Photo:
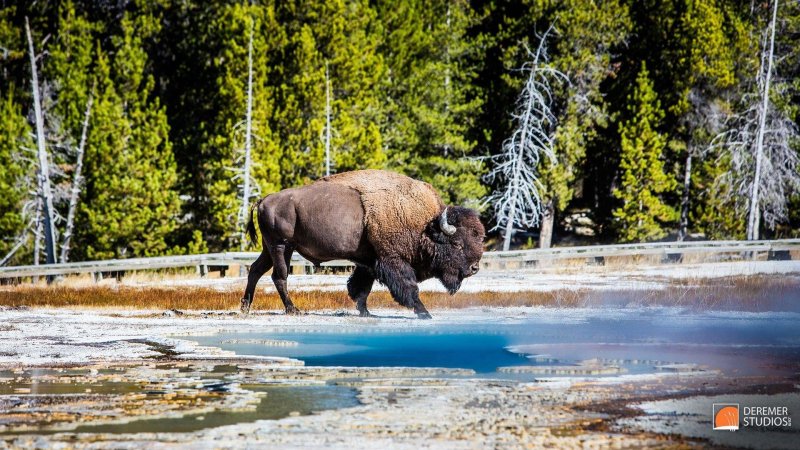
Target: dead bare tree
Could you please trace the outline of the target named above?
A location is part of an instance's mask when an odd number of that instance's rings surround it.
[[[747,223],[747,240],[758,240],[761,216],[770,228],[788,217],[788,200],[791,193],[800,191],[800,158],[791,143],[800,136],[797,124],[788,117],[786,113],[771,102],[771,94],[784,94],[771,85],[775,55],[774,43],[777,20],[778,0],[773,3],[771,24],[762,46],[761,65],[756,81],[757,92],[743,96],[744,107],[742,112],[730,118],[731,127],[716,137],[711,145],[724,149],[723,155],[730,160],[731,170],[722,176],[718,181],[726,198],[734,202],[738,210],[746,211]]]
[[[34,103],[37,149],[39,194],[42,200],[42,230],[47,264],[52,264],[56,262],[56,242],[55,215],[50,178],[49,158],[47,153],[44,126],[44,120],[41,103],[35,50],[27,16],[25,24],[31,67],[31,79]],[[35,257],[39,258],[37,253]]]
[[[254,132],[254,125],[252,116],[253,110],[253,53],[254,23],[251,22],[248,44],[248,67],[246,113],[245,120],[234,127],[234,133],[244,132],[244,144],[234,162],[241,165],[233,169],[236,173],[233,179],[239,181],[239,188],[241,192],[241,203],[238,216],[238,221],[240,232],[240,248],[243,252],[247,247],[247,239],[245,227],[248,217],[251,198],[258,195],[258,186],[252,178],[252,169],[254,165],[252,154],[252,141],[259,138]],[[246,271],[243,265],[240,269],[240,275],[244,276]]]
[[[37,191],[36,211],[33,230],[34,236],[34,242],[33,265],[39,266],[42,250],[42,241],[44,237],[44,230],[42,214],[42,206],[43,202],[41,196],[39,196]],[[34,276],[32,281],[35,285],[39,280],[39,276]]]
[[[774,45],[777,14],[779,0],[773,0],[773,11],[770,29],[769,50],[766,56],[766,70],[763,75],[764,79],[763,84],[762,104],[759,113],[759,127],[758,125],[755,147],[755,172],[751,190],[749,213],[748,215],[747,238],[750,240],[758,239],[758,231],[760,214],[759,201],[759,193],[762,165],[762,161],[764,153],[764,144],[766,120],[769,113],[769,100],[770,86],[774,53]],[[762,56],[762,68],[764,65],[764,56]]]
[[[509,250],[512,236],[516,226],[532,226],[538,223],[542,214],[541,192],[544,188],[538,177],[537,166],[543,157],[548,158],[552,164],[558,164],[554,151],[553,132],[555,128],[556,119],[551,109],[552,99],[551,80],[562,81],[568,79],[565,75],[548,64],[547,38],[552,26],[540,38],[539,45],[535,52],[527,51],[531,60],[518,69],[528,75],[512,116],[516,126],[511,136],[503,144],[503,152],[490,158],[493,167],[486,177],[487,182],[500,181],[500,187],[485,200],[493,206],[496,223],[494,229],[504,228],[503,251]]]
[[[325,74],[326,80],[326,115],[325,138],[325,144],[326,176],[331,175],[331,97],[331,90],[328,64],[326,61],[326,70]]]
[[[29,236],[29,229],[25,229],[17,238],[15,244],[7,254],[3,258],[0,262],[0,267],[4,266],[28,240]]]
[[[76,163],[70,194],[68,211],[65,228],[62,240],[60,257],[59,259],[61,263],[67,263],[73,231],[78,202],[83,182],[82,171],[85,148],[89,123],[93,101],[93,95],[91,92],[88,98],[83,121],[80,141],[77,150],[75,165]]]

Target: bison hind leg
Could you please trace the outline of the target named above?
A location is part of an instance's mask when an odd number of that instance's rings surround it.
[[[367,308],[367,299],[371,291],[375,279],[370,270],[362,266],[356,266],[355,270],[348,280],[347,285],[348,293],[351,299],[356,303],[360,316],[365,317],[370,317],[371,315]]]
[[[294,305],[288,293],[287,284],[288,272],[290,265],[291,257],[294,250],[293,247],[284,241],[270,246],[270,254],[274,263],[272,278],[279,295],[284,305],[286,314],[301,314],[300,310]]]
[[[241,313],[248,316],[253,300],[256,286],[259,280],[272,266],[272,260],[268,252],[265,249],[251,266],[248,275],[248,283],[243,297],[241,300]]]

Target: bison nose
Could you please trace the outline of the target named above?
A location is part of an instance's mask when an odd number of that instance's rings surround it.
[[[477,263],[475,264],[474,264],[470,267],[472,276],[473,275],[476,274],[479,270],[479,264]]]

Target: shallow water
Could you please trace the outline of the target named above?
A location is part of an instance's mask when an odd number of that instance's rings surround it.
[[[0,395],[10,395],[23,393],[33,395],[85,394],[83,393],[104,394],[120,394],[136,392],[141,389],[139,385],[134,383],[118,382],[88,383],[46,382],[34,382],[14,383],[8,383],[0,384]]]
[[[574,365],[586,360],[620,367],[627,373],[646,373],[670,369],[659,366],[670,364],[695,364],[704,369],[720,369],[729,374],[744,375],[792,374],[800,365],[800,315],[792,313],[700,313],[660,308],[638,308],[608,311],[546,311],[540,316],[533,314],[513,323],[435,325],[431,327],[389,329],[370,323],[347,328],[319,327],[260,333],[231,333],[194,338],[202,344],[216,346],[245,355],[286,356],[300,359],[310,366],[351,366],[374,367],[387,366],[469,368],[484,376],[521,377],[497,372],[497,367],[527,365]],[[300,345],[281,347],[224,341],[271,339],[295,341]]]
[[[137,420],[125,424],[89,425],[76,428],[75,433],[126,433],[149,432],[190,432],[213,427],[288,417],[292,413],[299,415],[307,415],[313,412],[355,406],[359,404],[354,389],[332,385],[323,386],[241,386],[245,389],[266,393],[254,411],[214,411],[209,413],[188,415],[184,417]]]
[[[307,415],[317,411],[350,407],[359,405],[355,390],[348,387],[333,385],[296,386],[278,386],[244,385],[240,388],[265,394],[253,410],[239,411],[217,410],[199,414],[189,414],[173,417],[147,419],[134,417],[130,422],[109,424],[81,425],[73,429],[65,429],[42,427],[17,431],[13,430],[0,432],[0,435],[37,434],[45,435],[65,432],[74,433],[117,433],[162,432],[190,432],[203,429],[248,422],[279,419],[293,415]],[[74,384],[54,383],[39,383],[39,385],[51,385],[46,394],[53,395],[83,393],[86,388],[95,384],[78,383]],[[115,389],[108,388],[106,393],[114,394],[135,392],[139,390],[135,383],[111,383],[120,385]],[[38,396],[45,392],[31,393]],[[20,385],[10,384],[16,389]],[[0,425],[4,421],[0,415]]]

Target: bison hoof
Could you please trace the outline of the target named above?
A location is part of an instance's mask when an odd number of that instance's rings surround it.
[[[418,312],[417,314],[417,318],[420,319],[432,319],[432,317],[430,313],[426,311],[422,312]]]
[[[287,315],[301,315],[302,313],[296,306],[292,305],[285,307],[285,311]]]
[[[362,309],[364,310],[359,310],[359,316],[362,317],[373,317],[373,315],[366,309]]]
[[[241,302],[240,313],[244,316],[245,316],[249,315],[250,311],[250,305],[247,299],[242,299]]]

